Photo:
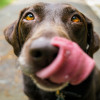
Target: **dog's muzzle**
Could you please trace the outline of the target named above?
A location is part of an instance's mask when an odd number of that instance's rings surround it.
[[[26,65],[24,63],[24,65],[22,64],[20,58],[21,60],[22,55],[20,55],[19,60],[22,70],[25,73],[29,73],[29,75],[33,80],[38,87],[44,90],[49,91],[56,91],[61,89],[65,87],[69,83],[73,85],[77,85],[84,81],[89,75],[93,69],[95,64],[94,60],[89,57],[77,44],[71,41],[64,38],[58,37],[54,37],[54,38],[50,40],[45,38],[40,38],[33,41],[31,43],[29,47],[28,53],[28,57],[24,55],[25,59],[27,59],[28,60]],[[22,51],[22,54],[27,53],[27,52]],[[29,66],[26,66],[27,64]],[[31,62],[31,66],[30,64]]]

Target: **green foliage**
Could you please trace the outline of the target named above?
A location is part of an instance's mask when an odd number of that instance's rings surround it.
[[[2,8],[11,3],[13,1],[11,0],[0,0],[0,8]]]

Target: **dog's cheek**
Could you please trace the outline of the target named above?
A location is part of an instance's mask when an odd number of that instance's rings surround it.
[[[21,22],[19,26],[20,36],[25,40],[29,33],[30,33],[31,29],[31,25],[24,22],[22,22],[22,24]]]
[[[80,22],[81,23],[75,23],[71,24],[71,28],[70,29],[71,31],[69,35],[70,35],[71,39],[75,42],[79,44],[82,49],[85,49],[87,44],[87,30],[84,24]]]
[[[20,66],[23,73],[29,76],[29,75],[34,74],[37,70],[37,69],[34,64],[33,61],[33,60],[29,54],[30,43],[33,41],[30,39],[28,40],[27,40],[23,46],[21,53],[18,59],[19,63]]]
[[[80,37],[85,37],[86,36],[85,32],[86,34],[86,27],[81,23],[77,24],[73,23],[71,26],[72,34],[78,39],[80,39]]]

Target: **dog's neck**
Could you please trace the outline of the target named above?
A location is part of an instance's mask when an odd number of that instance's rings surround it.
[[[57,99],[55,100],[65,100],[66,97],[67,99],[66,95],[70,95],[76,98],[81,98],[82,96],[81,95],[76,93],[70,92],[66,91],[68,92],[64,91],[58,91],[60,90],[56,91],[56,95]]]

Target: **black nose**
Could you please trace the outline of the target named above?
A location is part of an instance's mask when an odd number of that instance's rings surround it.
[[[32,60],[35,67],[41,68],[45,67],[51,63],[56,57],[58,53],[58,48],[50,44],[50,39],[42,38],[40,38],[35,40],[31,43],[30,48],[30,55],[33,60]]]

